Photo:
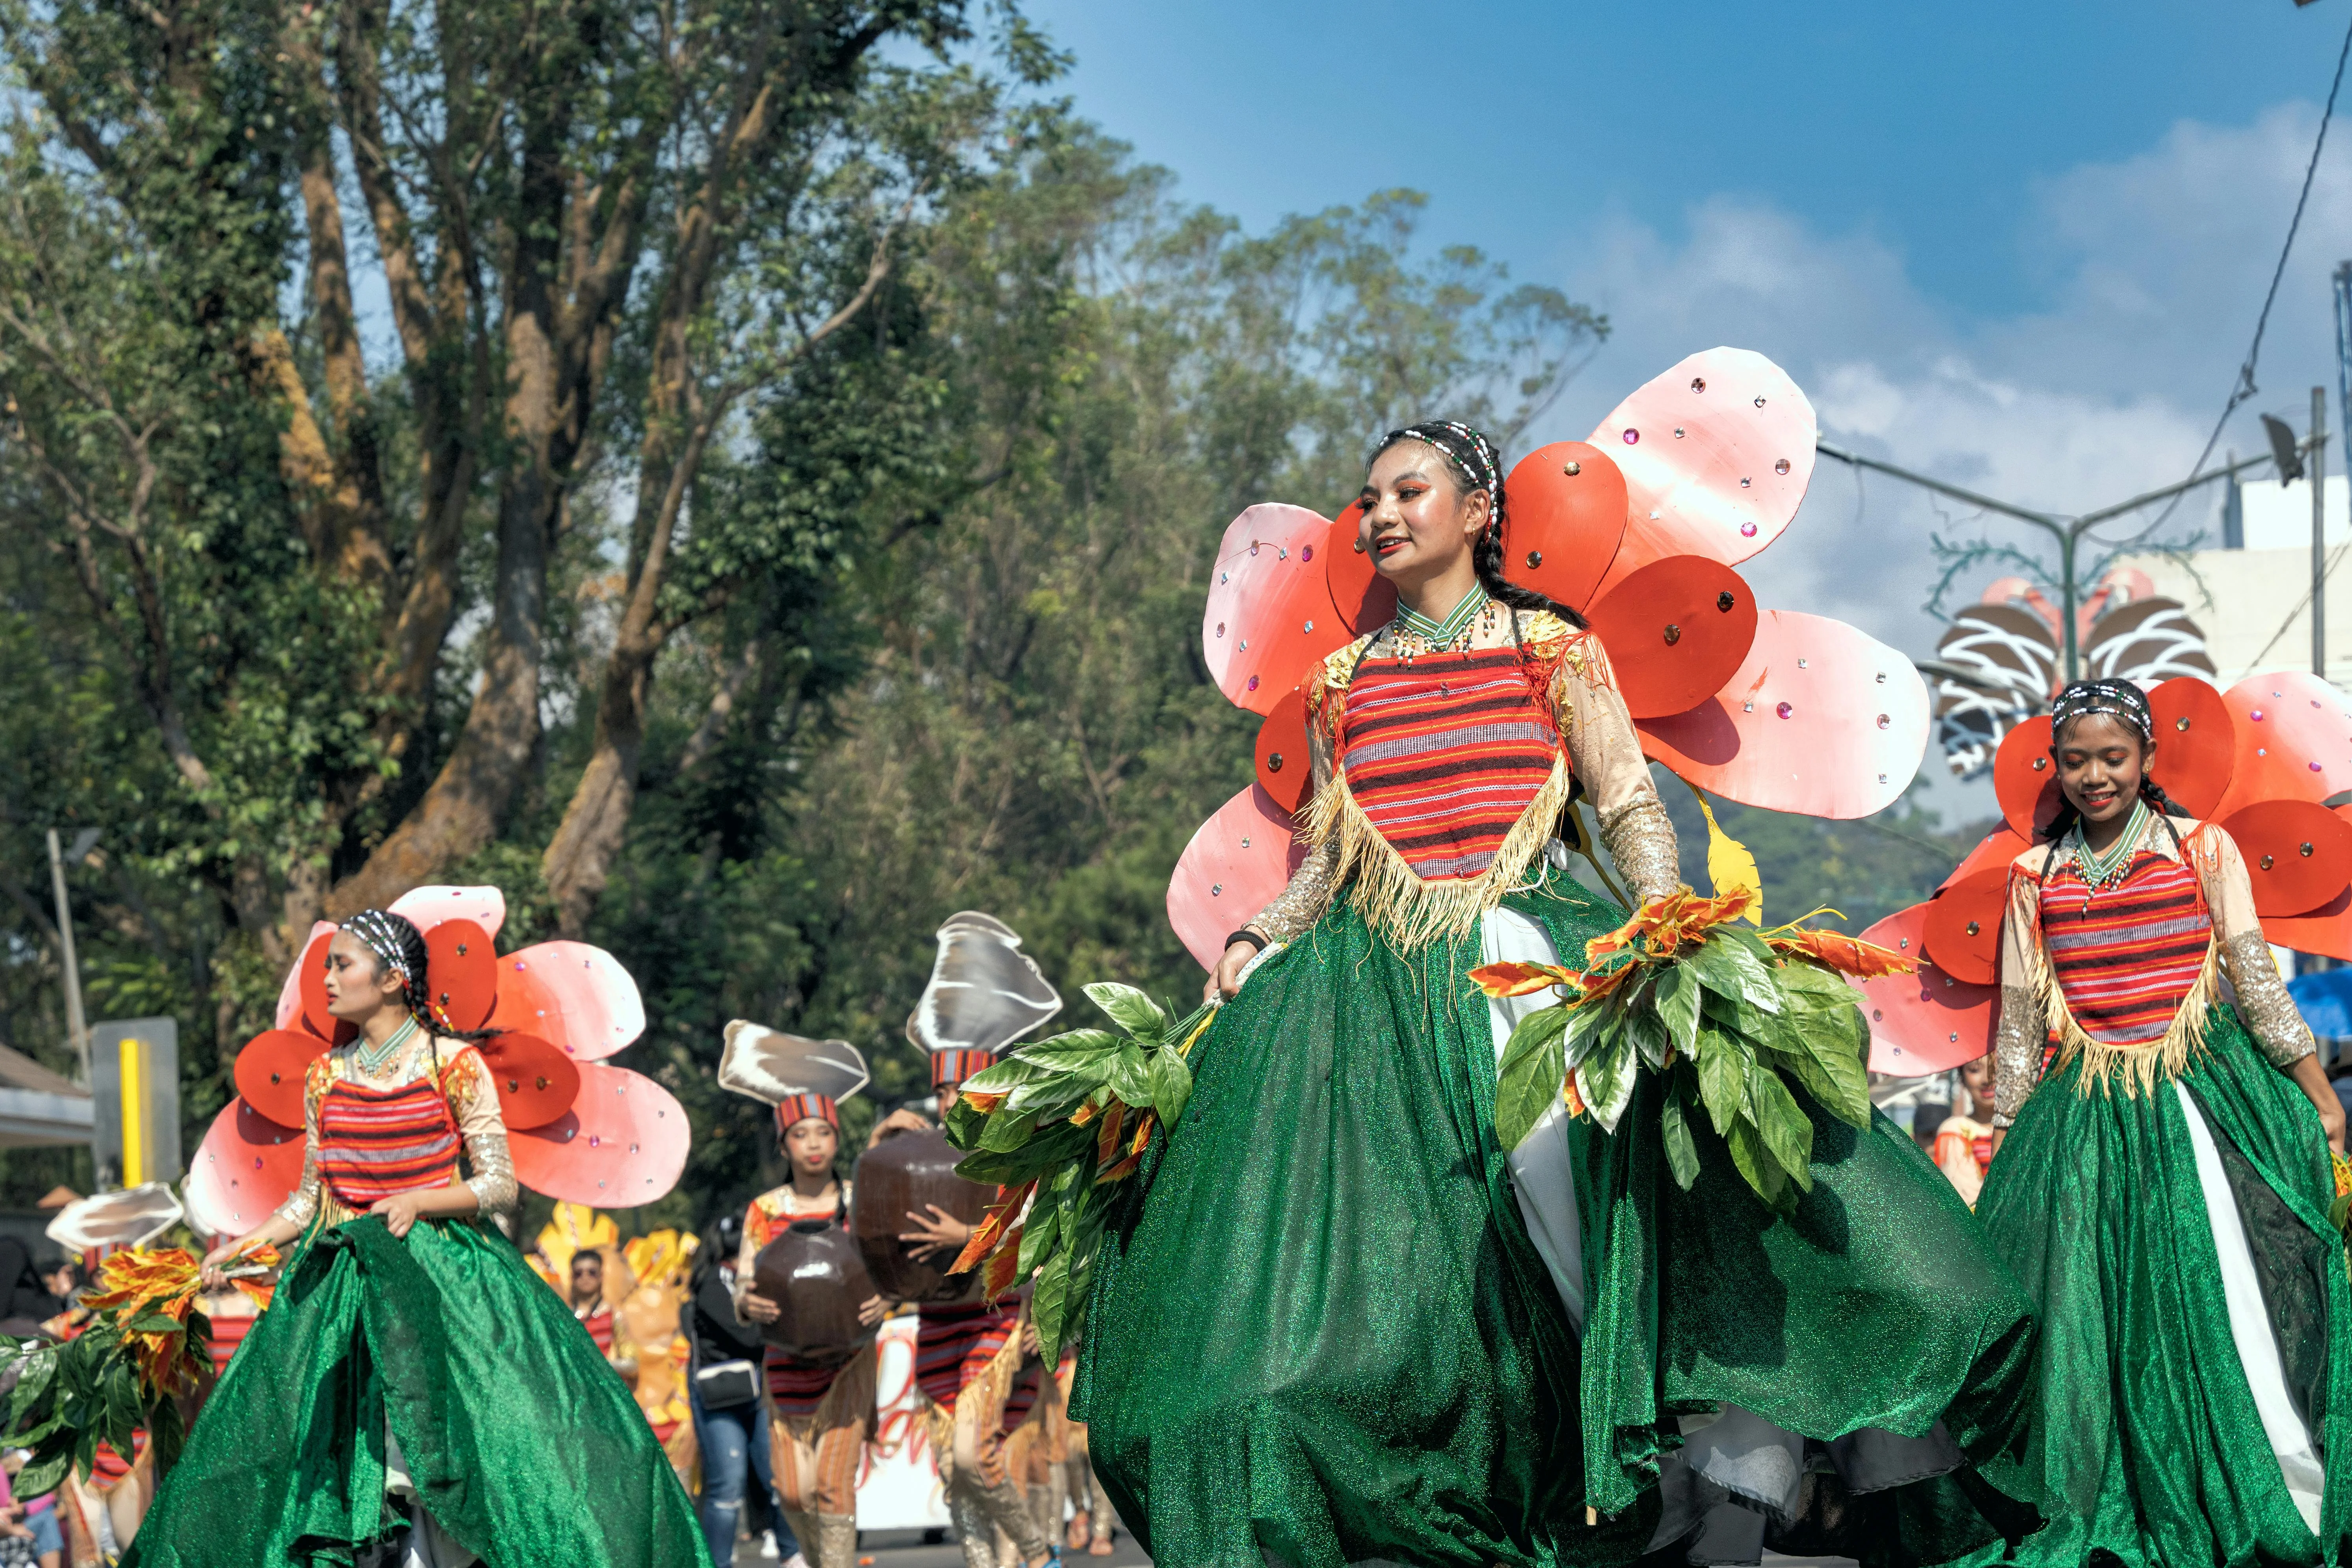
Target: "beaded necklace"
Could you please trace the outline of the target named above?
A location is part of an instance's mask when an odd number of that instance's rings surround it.
[[[2079,823],[2074,830],[2074,859],[2077,870],[2088,887],[2102,890],[2120,881],[2127,870],[2146,829],[2147,813],[2145,801],[2137,798],[2123,831],[2105,853],[2092,850]]]
[[[353,1045],[353,1058],[362,1071],[371,1076],[380,1075],[400,1050],[417,1032],[416,1021],[412,1017],[404,1021],[400,1028],[379,1046],[371,1045],[363,1037]]]
[[[1390,635],[1401,657],[1409,664],[1414,657],[1452,650],[1455,644],[1465,640],[1478,616],[1491,609],[1491,598],[1482,584],[1475,584],[1441,623],[1401,604]]]

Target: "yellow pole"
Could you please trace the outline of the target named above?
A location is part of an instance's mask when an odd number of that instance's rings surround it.
[[[127,1036],[119,1042],[123,1163],[121,1179],[125,1188],[141,1185],[144,1179],[145,1092],[142,1079],[143,1043]]]

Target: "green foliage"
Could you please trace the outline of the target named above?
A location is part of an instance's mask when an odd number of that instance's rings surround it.
[[[1004,1060],[967,1080],[945,1123],[950,1141],[969,1153],[956,1169],[970,1179],[1005,1186],[1004,1211],[975,1242],[989,1247],[992,1289],[1034,1279],[1030,1311],[1045,1357],[1055,1361],[1083,1326],[1093,1264],[1116,1184],[1137,1167],[1129,1148],[1154,1129],[1176,1126],[1191,1093],[1192,1075],[1183,1055],[1210,1016],[1207,1005],[1178,1022],[1133,986],[1097,983],[1085,987],[1088,998],[1118,1026],[1117,1032],[1080,1028],[1017,1048]],[[1028,1217],[1017,1229],[1003,1229],[1025,1199]]]
[[[1717,924],[1699,942],[1667,956],[1641,942],[1611,961],[1610,969],[1633,972],[1613,988],[1538,1010],[1517,1025],[1498,1065],[1496,1116],[1498,1139],[1507,1150],[1522,1142],[1565,1083],[1574,1087],[1574,1102],[1614,1136],[1647,1136],[1649,1130],[1619,1123],[1637,1072],[1646,1069],[1664,1078],[1658,1134],[1677,1184],[1687,1191],[1697,1177],[1705,1147],[1691,1113],[1698,1110],[1744,1179],[1769,1207],[1786,1211],[1811,1184],[1811,1120],[1788,1079],[1829,1113],[1856,1127],[1867,1127],[1872,1113],[1864,1063],[1868,1034],[1854,994],[1838,975],[1801,958],[1781,959],[1755,932]]]

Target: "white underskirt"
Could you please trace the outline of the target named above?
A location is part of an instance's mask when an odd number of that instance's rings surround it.
[[[2219,1258],[2231,1334],[2272,1450],[2277,1458],[2288,1491],[2309,1528],[2317,1532],[2325,1478],[2306,1429],[2288,1394],[2275,1333],[2264,1304],[2240,1214],[2216,1143],[2191,1094],[2176,1080],[2173,1086],[2188,1126],[2209,1221]]]
[[[1507,1156],[1518,1209],[1575,1331],[1580,1335],[1586,1313],[1580,1222],[1564,1106],[1557,1097],[1526,1140]],[[1485,914],[1482,933],[1483,962],[1560,963],[1559,952],[1543,927],[1528,916],[1499,907]],[[1559,1002],[1558,993],[1547,990],[1524,996],[1488,999],[1496,1062],[1520,1019]]]

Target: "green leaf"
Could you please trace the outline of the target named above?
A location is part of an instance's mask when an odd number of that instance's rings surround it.
[[[1059,1211],[1047,1204],[1033,1204],[1025,1223],[1016,1259],[1016,1280],[1027,1279],[1048,1258],[1059,1236],[1058,1226]]]
[[[18,1379],[10,1395],[9,1420],[12,1426],[33,1412],[51,1391],[58,1363],[57,1353],[53,1351],[23,1356]]]
[[[1109,1054],[1124,1045],[1124,1037],[1107,1029],[1079,1029],[1016,1048],[1013,1053],[1013,1059],[1055,1072],[1066,1072],[1098,1067]]]
[[[979,1146],[991,1113],[982,1111],[959,1096],[948,1108],[942,1119],[942,1127],[950,1144],[960,1150],[970,1151]]]
[[[1653,1008],[1642,1007],[1628,1009],[1624,1031],[1639,1059],[1652,1069],[1664,1071],[1668,1066],[1668,1055],[1673,1047],[1666,1026]]]
[[[1864,1130],[1870,1125],[1872,1112],[1867,1073],[1860,1057],[1846,1049],[1834,1032],[1813,1033],[1801,1024],[1793,1023],[1773,1032],[1762,1040],[1775,1062],[1788,1071],[1824,1110],[1849,1124]]]
[[[1699,1089],[1711,1124],[1718,1135],[1727,1135],[1742,1107],[1746,1092],[1746,1075],[1754,1057],[1743,1039],[1727,1031],[1706,1026],[1699,1033],[1696,1064]]]
[[[1789,1193],[1785,1174],[1769,1152],[1754,1125],[1743,1118],[1734,1120],[1725,1139],[1736,1168],[1768,1207],[1782,1210]]]
[[[180,1321],[163,1313],[151,1313],[126,1326],[129,1331],[146,1333],[164,1333],[176,1334],[182,1331],[184,1326]]]
[[[1747,1003],[1765,1012],[1775,1013],[1780,1009],[1780,995],[1769,968],[1742,943],[1717,928],[1701,945],[1680,959],[1680,965],[1687,969],[1710,990]]]
[[[13,1488],[27,1498],[36,1498],[54,1490],[62,1483],[67,1470],[73,1462],[74,1455],[71,1447],[61,1447],[54,1452],[28,1461],[13,1481]]]
[[[1142,1048],[1130,1042],[1123,1045],[1113,1058],[1108,1081],[1114,1093],[1126,1104],[1137,1110],[1154,1108],[1151,1088],[1150,1058]]]
[[[1016,1056],[1001,1061],[964,1080],[961,1089],[981,1094],[1005,1094],[1043,1075],[1045,1070],[1023,1060]]]
[[[1516,1148],[1560,1097],[1567,1072],[1562,1044],[1569,1018],[1565,1009],[1551,1006],[1529,1015],[1514,1029],[1497,1068],[1495,1111],[1497,1139],[1506,1152]]]
[[[1032,1114],[1039,1121],[1050,1121],[1075,1110],[1103,1080],[1104,1074],[1058,1073],[1026,1083],[1012,1092],[994,1114],[1000,1116]]]
[[[1172,1131],[1183,1114],[1192,1089],[1192,1074],[1187,1064],[1172,1047],[1164,1046],[1153,1054],[1150,1068],[1150,1082],[1153,1106],[1161,1125]]]
[[[1678,1187],[1685,1191],[1691,1189],[1699,1172],[1699,1158],[1695,1138],[1686,1117],[1680,1081],[1676,1090],[1666,1097],[1661,1114],[1661,1133],[1671,1173]]]
[[[1696,974],[1681,963],[1667,965],[1658,979],[1655,993],[1655,1016],[1674,1045],[1687,1053],[1695,1048],[1699,1024],[1702,998],[1706,990]]]
[[[1042,1177],[1059,1167],[1083,1159],[1090,1162],[1097,1133],[1091,1124],[1081,1127],[1064,1121],[1034,1134],[1023,1146],[1008,1151],[982,1151],[969,1155],[954,1168],[966,1179],[990,1184],[1010,1185]]]
[[[1162,1045],[1171,1021],[1166,1012],[1145,993],[1134,987],[1119,984],[1097,982],[1084,986],[1085,994],[1121,1028],[1149,1048]]]
[[[1801,1189],[1810,1192],[1811,1185],[1810,1164],[1813,1136],[1811,1122],[1772,1068],[1760,1065],[1750,1068],[1748,1079],[1751,1114],[1762,1142],[1779,1165]]]
[[[1003,1109],[991,1116],[981,1141],[980,1148],[986,1152],[1008,1152],[1021,1148],[1030,1139],[1039,1117],[1034,1112],[1016,1114]]]
[[[1567,1009],[1567,1026],[1562,1037],[1565,1067],[1571,1069],[1582,1063],[1602,1042],[1615,1033],[1627,1011],[1621,994],[1602,1002],[1590,1002]]]
[[[1070,1254],[1066,1250],[1057,1253],[1037,1279],[1031,1299],[1032,1316],[1042,1345],[1051,1347],[1045,1353],[1056,1361],[1065,1332],[1068,1301]]]
[[[1587,1104],[1597,1115],[1607,1111],[1617,1104],[1628,1086],[1628,1079],[1635,1068],[1635,1053],[1631,1037],[1622,1028],[1605,1035],[1580,1065]]]

